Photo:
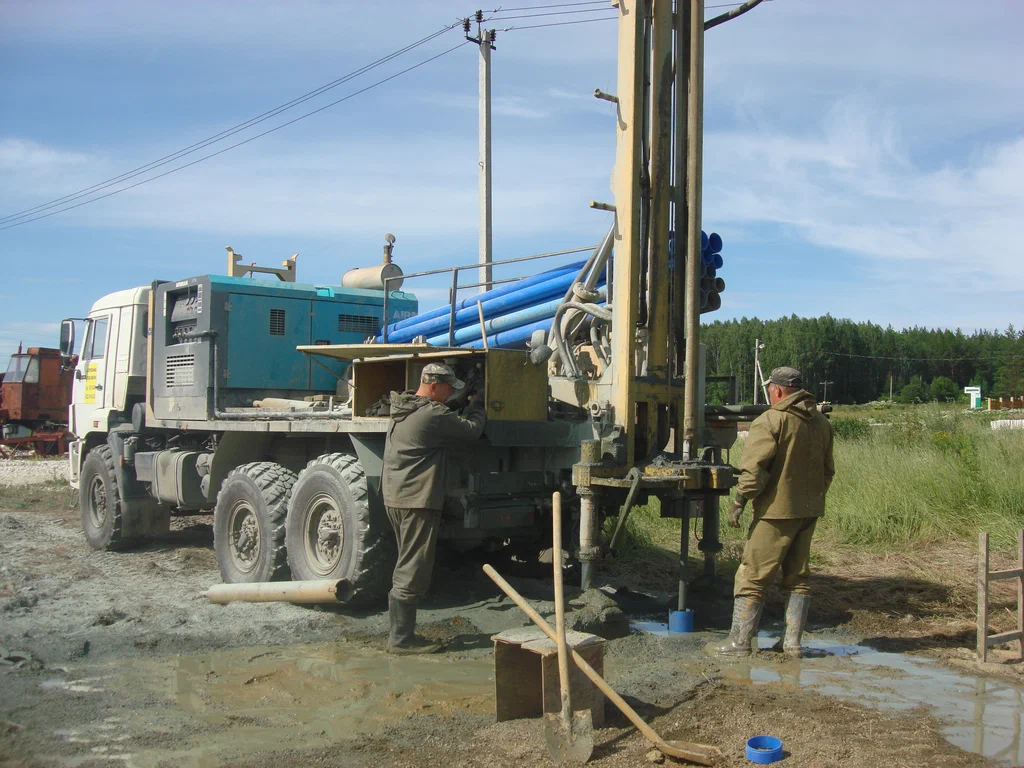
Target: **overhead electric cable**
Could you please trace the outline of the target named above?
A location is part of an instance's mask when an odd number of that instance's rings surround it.
[[[967,361],[996,360],[1011,357],[1018,357],[1017,353],[1010,352],[986,356],[972,356],[968,355],[951,357],[932,357],[928,358],[924,357],[916,358],[912,357],[894,356],[862,355],[858,354],[827,351],[823,354],[861,359],[888,360],[911,362],[948,362]]]
[[[246,139],[155,176],[144,179],[136,183],[78,203],[57,210],[0,227],[0,231],[16,227],[68,211],[121,193],[172,174],[251,142],[339,104],[420,67],[450,53],[466,44],[466,41],[460,41],[457,45],[428,58],[328,104]]]
[[[498,31],[504,32],[551,27],[588,23],[600,21],[616,21],[618,16],[609,16],[607,17],[561,22],[534,25],[518,26],[513,26]]]
[[[613,8],[596,8],[583,10],[549,12],[536,14],[528,14],[509,16],[490,16],[487,20],[503,21],[517,19],[526,19],[588,13],[612,13],[617,15],[617,11]]]
[[[574,2],[555,4],[514,7],[507,8],[503,7],[486,11],[484,13],[492,13],[554,8],[573,7],[588,5],[602,5],[609,6],[609,0],[583,0],[580,2]]]
[[[398,50],[303,95],[183,149],[79,191],[7,216],[0,217],[0,224],[27,217],[35,213],[53,208],[135,177],[188,155],[265,121],[300,104],[310,100],[436,38],[454,28],[458,24],[452,24],[445,27]]]

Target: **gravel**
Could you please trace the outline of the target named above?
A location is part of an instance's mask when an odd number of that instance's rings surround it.
[[[0,486],[18,486],[51,483],[68,483],[68,463],[66,457],[45,459],[33,458],[22,458],[0,459]]]

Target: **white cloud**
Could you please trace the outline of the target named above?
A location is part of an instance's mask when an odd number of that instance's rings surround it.
[[[963,164],[924,168],[914,163],[901,147],[893,121],[863,101],[838,104],[816,128],[799,135],[777,133],[715,132],[706,137],[705,210],[720,228],[724,223],[781,225],[811,245],[846,251],[864,260],[857,265],[869,279],[909,280],[963,289],[992,290],[992,275],[1018,286],[1024,281],[1022,251],[1024,228],[1024,137],[999,142],[974,152]]]

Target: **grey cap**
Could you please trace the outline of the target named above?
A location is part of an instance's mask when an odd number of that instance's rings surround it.
[[[803,388],[802,377],[800,371],[791,367],[780,367],[773,370],[768,381],[780,386],[794,388]]]
[[[438,363],[429,363],[423,369],[421,375],[421,383],[425,384],[442,382],[451,385],[455,390],[459,390],[465,387],[465,383],[457,378],[452,368],[446,365]]]

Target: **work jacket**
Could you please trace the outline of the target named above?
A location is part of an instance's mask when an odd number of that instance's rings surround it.
[[[386,441],[383,463],[382,486],[384,503],[386,507],[442,510],[448,482],[448,447],[461,442],[474,440],[480,437],[486,420],[483,408],[470,405],[464,418],[443,404],[410,392],[403,393],[391,392],[391,421]]]
[[[775,404],[752,423],[743,449],[737,494],[752,501],[754,522],[760,519],[786,519],[819,517],[824,513],[825,496],[835,472],[833,457],[833,429],[828,419],[818,411],[815,399],[808,391],[800,390]]]

